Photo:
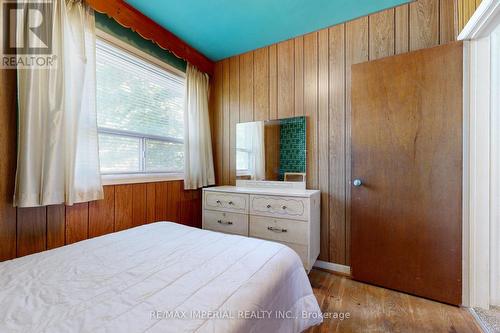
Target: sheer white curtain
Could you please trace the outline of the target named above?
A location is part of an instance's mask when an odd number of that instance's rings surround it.
[[[185,111],[184,116],[184,142],[185,160],[184,183],[185,189],[195,189],[206,186],[215,184],[209,116],[208,106],[209,88],[209,80],[207,75],[201,72],[189,63],[187,67],[186,78]]]
[[[252,180],[265,180],[265,153],[264,130],[264,121],[256,121],[258,122],[249,123],[251,127],[250,133],[251,137],[251,162],[250,160],[251,176]]]
[[[93,11],[82,1],[72,0],[54,0],[53,8],[52,44],[53,52],[57,57],[57,65],[49,69],[18,69],[18,92],[19,114],[18,137],[18,158],[14,202],[15,206],[24,207],[65,203],[69,205],[80,202],[103,199],[103,192],[99,168],[95,88],[95,24]],[[18,31],[23,31],[23,26],[17,26]]]

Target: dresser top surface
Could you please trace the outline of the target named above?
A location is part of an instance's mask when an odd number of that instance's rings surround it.
[[[319,190],[310,190],[292,189],[288,189],[278,188],[280,189],[272,188],[254,188],[248,187],[226,186],[217,186],[215,187],[204,188],[203,191],[222,192],[232,193],[247,194],[271,195],[282,196],[306,197],[310,197],[320,192]]]

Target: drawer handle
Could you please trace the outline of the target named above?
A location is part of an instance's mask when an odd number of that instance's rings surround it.
[[[234,223],[230,221],[226,221],[218,220],[217,223],[225,225],[231,225]]]
[[[217,204],[221,204],[221,201],[219,200],[216,201]]]
[[[271,205],[269,203],[266,207],[269,209],[270,207],[271,209]]]
[[[228,203],[229,205],[233,205],[234,204],[233,201],[229,201]]]
[[[282,208],[284,210],[288,209],[287,208],[287,206],[283,205]]]
[[[287,229],[279,228],[275,228],[270,226],[268,227],[267,228],[267,229],[274,232],[278,232],[283,233],[287,232]]]

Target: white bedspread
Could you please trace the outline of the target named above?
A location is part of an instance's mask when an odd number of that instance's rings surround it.
[[[300,260],[296,253],[287,247],[273,242],[212,232],[165,222],[159,222],[80,242],[75,244],[6,262],[0,263],[0,332],[193,332],[300,332],[322,321],[319,308]]]

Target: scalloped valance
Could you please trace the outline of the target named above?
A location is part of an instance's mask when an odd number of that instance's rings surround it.
[[[178,57],[185,60],[207,74],[213,75],[214,63],[204,55],[158,24],[128,4],[121,0],[85,0],[89,6],[98,12],[103,13],[112,18],[121,25],[134,31],[144,38],[153,42],[162,48],[171,52]]]

